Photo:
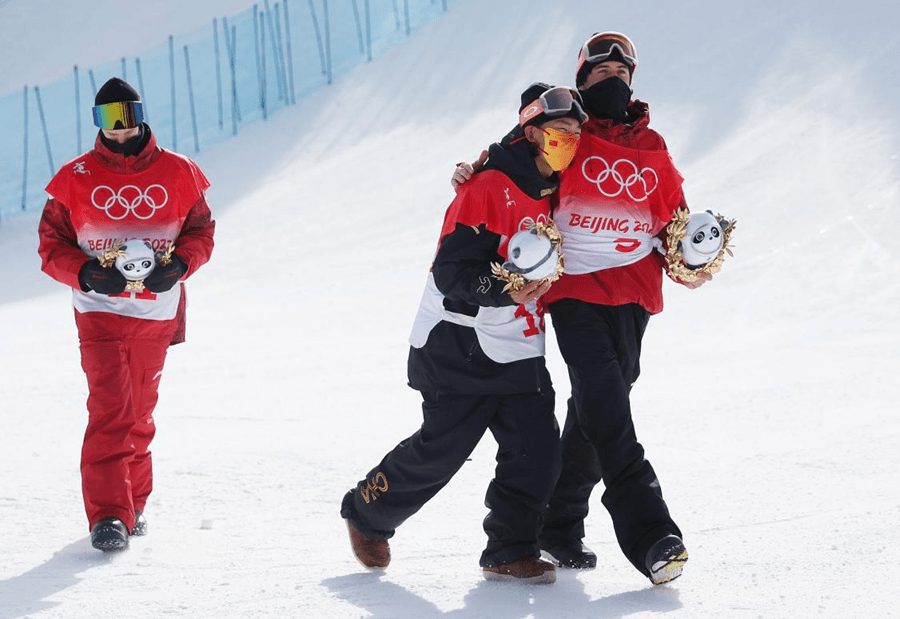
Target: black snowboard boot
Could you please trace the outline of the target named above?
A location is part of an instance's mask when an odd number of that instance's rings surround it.
[[[128,548],[128,530],[125,524],[120,520],[116,518],[109,517],[101,520],[91,528],[91,542],[93,547],[104,552],[115,552],[124,550]]]
[[[597,561],[597,555],[580,541],[560,544],[547,548],[541,548],[545,557],[560,567],[574,569],[595,569]]]
[[[645,565],[650,574],[650,579],[655,586],[673,580],[681,575],[684,565],[688,559],[688,553],[681,539],[675,535],[669,535],[654,544],[649,550],[646,556]]]
[[[138,510],[135,513],[135,524],[131,532],[131,536],[145,536],[147,533],[147,528],[148,526],[147,521],[142,512]]]

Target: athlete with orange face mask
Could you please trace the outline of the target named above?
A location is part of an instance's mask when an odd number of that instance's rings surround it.
[[[408,366],[409,385],[422,393],[424,420],[420,430],[394,448],[344,496],[340,515],[347,521],[353,553],[364,566],[383,570],[390,562],[389,538],[451,479],[489,429],[498,443],[496,477],[489,483],[485,501],[490,510],[483,524],[488,540],[479,562],[487,580],[539,583],[555,582],[555,565],[540,559],[537,537],[541,517],[559,473],[559,430],[554,411],[554,393],[545,363],[544,307],[540,300],[558,274],[558,251],[550,246],[552,277],[544,274],[544,251],[537,251],[534,262],[521,262],[529,253],[527,243],[517,244],[516,239],[549,225],[550,201],[559,186],[559,172],[570,163],[577,150],[581,124],[586,118],[578,91],[535,83],[521,95],[520,122],[504,139],[490,147],[490,155],[480,172],[459,193],[446,211],[439,242],[410,339]],[[494,265],[504,265],[530,281],[520,289],[505,286]]]

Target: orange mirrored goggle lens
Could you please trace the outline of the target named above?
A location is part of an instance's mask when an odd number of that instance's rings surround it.
[[[137,127],[143,122],[144,116],[141,102],[137,101],[129,102],[118,102],[95,106],[93,108],[93,117],[95,126],[107,130],[128,129]]]

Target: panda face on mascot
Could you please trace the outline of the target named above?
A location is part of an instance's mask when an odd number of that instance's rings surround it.
[[[552,277],[557,274],[558,253],[558,242],[550,239],[548,236],[540,234],[536,228],[522,230],[513,235],[508,244],[508,261],[503,264],[503,268],[509,271],[520,275],[530,281],[540,280]]]
[[[700,268],[713,261],[718,255],[724,245],[725,231],[721,222],[709,211],[695,213],[691,213],[686,229],[685,237],[679,243],[678,248],[682,255],[684,264],[692,269]]]
[[[131,239],[122,244],[120,248],[122,254],[115,259],[115,266],[128,281],[140,281],[146,278],[153,270],[156,264],[156,257],[149,242],[138,239]]]

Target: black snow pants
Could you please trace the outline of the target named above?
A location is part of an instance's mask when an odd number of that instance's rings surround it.
[[[423,424],[417,432],[399,444],[353,489],[344,496],[340,514],[367,536],[385,540],[393,536],[395,529],[439,492],[462,466],[488,428],[498,443],[496,474],[488,486],[485,502],[490,511],[483,524],[489,542],[480,559],[481,567],[507,564],[528,556],[539,556],[537,537],[542,515],[559,473],[559,429],[554,412],[554,393],[545,368],[541,393],[509,395],[479,395],[444,393],[423,393]]]
[[[584,520],[587,515],[589,498],[595,485],[602,480],[606,488],[601,500],[612,518],[616,536],[623,553],[637,569],[646,575],[645,556],[651,545],[668,534],[682,535],[670,516],[655,473],[637,439],[630,407],[630,391],[640,372],[641,341],[650,316],[640,305],[604,306],[566,298],[549,306],[559,348],[568,368],[572,390],[561,438],[562,472],[550,500],[539,540],[542,549],[561,544],[579,544],[584,535]]]

